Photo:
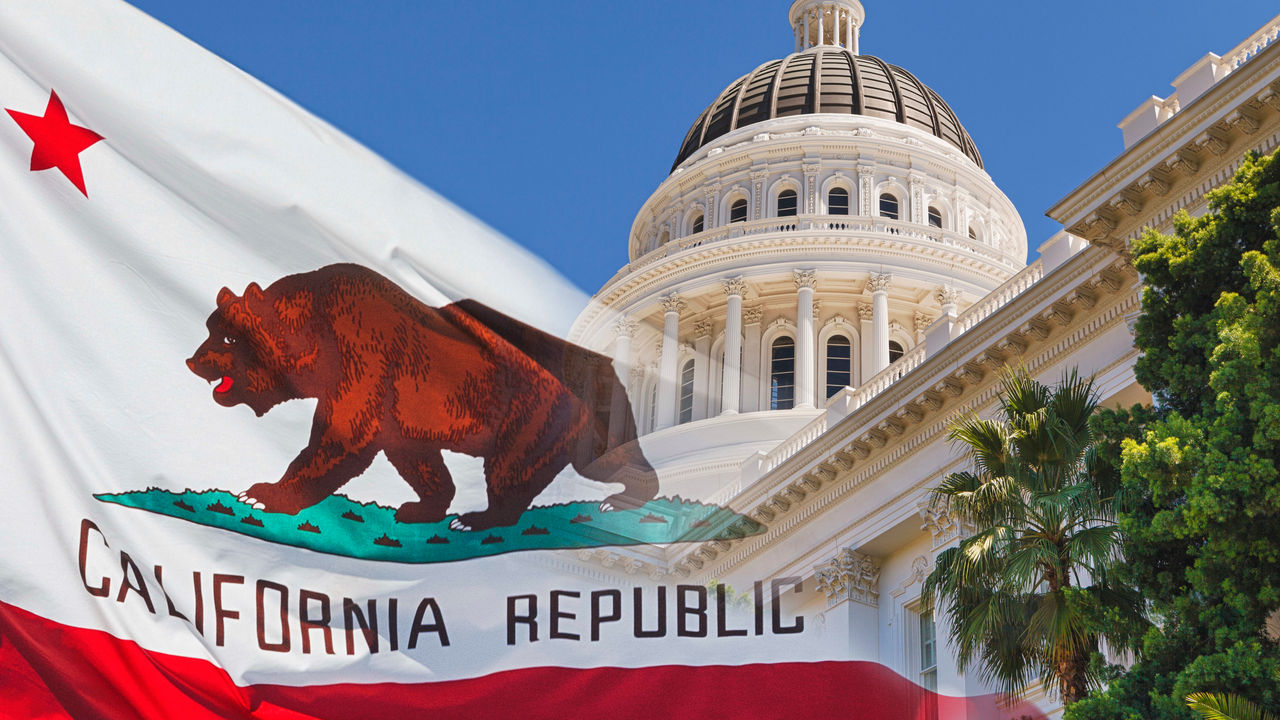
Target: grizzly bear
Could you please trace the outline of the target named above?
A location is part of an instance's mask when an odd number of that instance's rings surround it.
[[[454,529],[475,530],[515,524],[531,502],[568,463],[588,479],[623,484],[623,489],[600,503],[601,511],[639,507],[657,495],[656,475],[640,451],[631,422],[609,436],[609,414],[625,396],[608,359],[537,330],[471,300],[430,308],[383,276],[359,265],[340,264],[281,278],[264,289],[252,282],[241,297],[223,287],[206,325],[210,335],[186,363],[192,372],[213,384],[213,399],[222,406],[248,405],[259,417],[284,400],[317,398],[310,440],[277,482],[253,484],[241,498],[267,511],[292,514],[321,501],[364,471],[381,451],[419,498],[401,505],[394,516],[401,522],[433,523],[444,518],[456,491],[440,451],[447,450],[483,458],[488,508],[453,519]],[[629,421],[630,405],[621,405]]]

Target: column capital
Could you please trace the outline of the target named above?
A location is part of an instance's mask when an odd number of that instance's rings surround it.
[[[922,521],[921,529],[929,532],[932,537],[934,550],[938,548],[952,540],[975,532],[974,528],[958,521],[952,514],[947,506],[943,503],[934,502],[931,498],[927,497],[916,503],[917,511]]]
[[[878,582],[882,564],[876,558],[849,548],[839,549],[833,558],[816,566],[814,570],[814,577],[819,589],[826,595],[829,607],[846,600],[850,600],[872,607],[878,607],[879,589]]]
[[[893,276],[888,273],[872,273],[868,280],[868,288],[874,293],[883,292],[887,292],[889,284]]]
[[[816,271],[812,269],[800,270],[802,269],[793,269],[793,277],[797,290],[804,288],[813,289],[816,283]]]
[[[638,328],[638,322],[630,317],[624,316],[616,321],[613,328],[616,336],[618,337],[633,338]]]
[[[742,275],[722,280],[724,292],[728,296],[737,295],[744,298],[748,290],[748,286]]]
[[[709,318],[705,318],[694,323],[694,336],[699,338],[708,336],[711,334],[713,327],[713,321]]]
[[[944,306],[950,304],[955,305],[959,298],[959,291],[954,287],[949,285],[941,287],[936,291],[935,296],[940,305]]]
[[[802,170],[805,175],[815,175],[819,172],[821,168],[820,164],[813,162],[802,163]]]
[[[873,317],[873,309],[871,305],[864,303],[859,303],[857,307],[857,312],[860,320],[863,321],[870,322]]]
[[[761,322],[763,315],[763,309],[758,306],[754,306],[756,307],[744,308],[743,313],[743,318],[744,324],[757,324]]]
[[[666,313],[680,313],[686,307],[686,303],[676,292],[663,297],[660,301]]]

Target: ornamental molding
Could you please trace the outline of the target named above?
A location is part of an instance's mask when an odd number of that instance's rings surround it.
[[[879,594],[879,578],[881,571],[881,562],[875,558],[848,548],[843,548],[836,553],[835,557],[814,567],[814,577],[819,589],[825,594],[829,608],[847,600],[859,603],[874,608],[878,606]]]
[[[763,315],[763,308],[758,306],[748,308],[744,308],[742,315],[744,324],[757,324],[761,322]]]
[[[887,292],[892,277],[892,273],[872,273],[867,282],[867,287],[872,293]]]
[[[609,308],[629,307],[638,302],[649,302],[654,292],[677,283],[748,265],[759,265],[781,262],[818,251],[834,257],[833,262],[867,262],[874,258],[887,264],[902,264],[983,287],[993,287],[1013,276],[1015,270],[1003,264],[997,264],[962,246],[923,242],[904,236],[853,233],[824,237],[792,232],[759,235],[699,245],[682,251],[672,247],[673,254],[663,260],[631,265],[623,269],[598,292],[592,307],[576,323],[570,339],[575,341],[596,327]]]
[[[812,269],[800,270],[802,269],[793,269],[793,279],[797,290],[805,288],[814,289],[816,282],[816,271]]]
[[[960,291],[953,286],[943,286],[938,289],[934,295],[940,306],[954,305],[958,302],[960,295]]]
[[[709,318],[698,321],[694,323],[694,337],[701,338],[709,337],[713,329],[714,322]]]
[[[845,326],[846,327],[852,328],[852,324],[841,314],[836,314],[824,323],[823,327]]]
[[[686,308],[687,304],[677,293],[672,293],[661,298],[660,301],[664,309],[664,313],[674,313],[678,314]]]
[[[871,305],[866,303],[859,303],[857,306],[857,310],[860,320],[864,322],[871,322],[873,319],[873,309]]]

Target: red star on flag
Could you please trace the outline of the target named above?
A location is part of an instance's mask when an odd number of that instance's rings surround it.
[[[56,92],[52,91],[44,116],[36,116],[6,108],[7,112],[34,143],[31,159],[31,171],[38,171],[56,167],[78,189],[87,197],[87,191],[79,158],[80,153],[100,140],[102,136],[89,129],[71,124],[66,111]]]

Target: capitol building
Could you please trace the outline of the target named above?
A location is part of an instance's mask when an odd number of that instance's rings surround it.
[[[958,673],[945,621],[920,605],[921,586],[939,552],[956,543],[966,529],[928,502],[929,489],[968,461],[947,439],[948,425],[960,412],[990,413],[996,406],[999,368],[1017,364],[1049,384],[1073,368],[1092,377],[1106,407],[1151,401],[1134,377],[1133,327],[1140,308],[1140,280],[1124,256],[1127,243],[1148,227],[1170,232],[1175,212],[1204,213],[1206,192],[1228,181],[1249,151],[1274,152],[1280,140],[1280,16],[1222,56],[1210,52],[1175,78],[1168,98],[1151,97],[1120,122],[1125,150],[1047,211],[1063,229],[1049,238],[1032,238],[1039,256],[1028,265],[1029,239],[1018,211],[984,169],[980,149],[945,99],[907,69],[858,51],[865,10],[859,0],[797,0],[789,7],[790,42],[779,32],[781,57],[747,70],[707,104],[675,146],[672,169],[641,206],[625,238],[629,262],[602,286],[573,327],[570,340],[611,357],[628,390],[634,417],[614,416],[611,436],[624,437],[631,421],[660,477],[662,494],[695,497],[730,507],[760,522],[765,531],[739,540],[579,551],[578,560],[622,583],[636,575],[704,582],[783,576],[803,576],[805,593],[787,601],[847,641],[849,658],[876,661],[949,696],[992,692],[976,675]],[[1032,695],[1047,711],[1057,708],[1053,696]]]

